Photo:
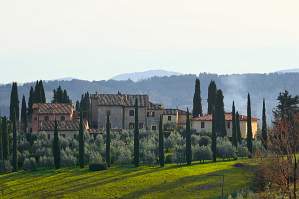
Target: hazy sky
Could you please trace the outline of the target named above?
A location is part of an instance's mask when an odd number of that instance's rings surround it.
[[[225,73],[266,72],[295,67],[299,67],[299,0],[220,0],[216,1],[210,0],[68,0],[0,0],[0,82],[8,82],[16,79],[21,82],[39,79],[51,79],[65,77],[74,77],[92,80],[108,79],[113,76],[120,73],[146,70],[151,69],[163,69],[176,71],[184,73],[198,73],[202,72]]]

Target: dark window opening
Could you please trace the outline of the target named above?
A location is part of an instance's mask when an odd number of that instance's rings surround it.
[[[201,128],[205,128],[205,122],[201,122]]]
[[[134,110],[130,110],[129,112],[129,116],[134,116],[135,114],[134,115],[135,111]]]

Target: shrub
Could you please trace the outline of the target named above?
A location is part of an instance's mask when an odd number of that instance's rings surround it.
[[[224,160],[225,159],[233,159],[237,158],[237,156],[234,148],[231,143],[229,143],[225,142],[227,143],[222,143],[222,144],[217,146],[217,150],[218,156]]]
[[[119,151],[119,153],[118,157],[117,157],[115,162],[118,164],[128,164],[132,162],[132,151],[131,153],[130,149],[126,148],[121,148],[123,149]]]
[[[38,167],[51,168],[54,166],[54,160],[52,156],[42,156],[39,161],[38,165],[40,166]]]
[[[173,161],[177,164],[182,164],[186,162],[186,152],[184,147],[183,146],[181,147],[177,147],[174,152],[173,157]]]
[[[168,164],[172,163],[173,157],[173,155],[171,154],[166,154],[165,159],[165,163]]]
[[[248,151],[247,147],[242,146],[238,146],[237,151],[237,156],[240,157],[248,157]]]
[[[198,143],[199,143],[199,146],[209,146],[207,145],[211,144],[211,138],[208,136],[201,136]]]
[[[4,161],[0,161],[0,172],[3,173],[7,173],[12,171],[12,166],[10,162],[11,161],[6,160]]]
[[[212,158],[212,152],[210,148],[211,147],[204,146],[200,146],[202,147],[195,147],[193,150],[193,156],[194,160],[198,161],[199,159],[199,161],[204,163],[205,160],[211,160]]]
[[[35,158],[31,157],[32,158],[26,158],[24,161],[23,165],[23,169],[26,171],[35,171],[37,167]]]
[[[107,170],[107,164],[105,163],[94,163],[96,164],[91,164],[89,165],[89,169],[92,171],[96,171]]]

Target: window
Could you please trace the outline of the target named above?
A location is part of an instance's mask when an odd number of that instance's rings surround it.
[[[65,134],[61,134],[62,137],[65,138]]]
[[[155,117],[155,112],[153,110],[152,115],[152,117]]]
[[[150,112],[147,112],[147,117],[150,117]]]
[[[74,139],[77,139],[77,135],[75,133],[74,135]]]
[[[201,122],[201,128],[205,128],[205,122]]]
[[[129,112],[129,116],[134,116],[135,114],[134,115],[134,110],[130,110]]]
[[[47,121],[49,121],[49,116],[45,116],[44,120]]]
[[[50,140],[51,136],[49,133],[47,137],[48,137],[48,140]]]
[[[168,121],[171,121],[172,119],[172,117],[170,116],[168,116]]]
[[[109,116],[111,115],[111,111],[109,109],[106,113],[106,115],[110,115]]]
[[[61,116],[60,120],[63,121],[65,121],[65,116]]]
[[[139,129],[143,129],[144,126],[143,123],[139,123]]]
[[[152,131],[156,131],[157,130],[157,126],[152,126]]]
[[[134,123],[129,123],[129,129],[134,129],[134,125],[135,127]]]
[[[37,121],[37,117],[34,117],[34,120]]]
[[[227,128],[230,129],[230,122],[227,122]]]

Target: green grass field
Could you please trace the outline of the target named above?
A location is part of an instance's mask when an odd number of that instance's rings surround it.
[[[191,166],[186,166],[168,165],[164,168],[144,166],[137,168],[126,166],[113,167],[106,171],[92,172],[87,169],[71,168],[61,169],[57,171],[53,170],[46,170],[31,172],[22,171],[17,173],[0,175],[0,198],[86,198],[170,198],[216,198],[221,195],[220,178],[212,175],[217,174],[225,174],[224,193],[227,194],[249,186],[253,172],[248,160],[239,160],[235,161],[201,164],[195,164]],[[246,166],[238,167],[234,166],[237,163],[242,163]]]

